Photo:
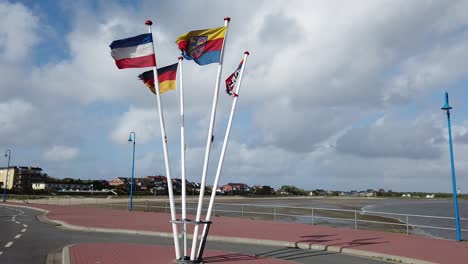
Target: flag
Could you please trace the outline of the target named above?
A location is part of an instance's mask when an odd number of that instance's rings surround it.
[[[119,69],[132,68],[136,68],[149,67],[156,66],[154,51],[153,46],[152,33],[147,33],[132,37],[113,41],[110,45],[111,51],[111,55],[114,59],[116,64]]]
[[[239,65],[237,69],[227,78],[225,82],[226,84],[226,93],[231,96],[236,97],[238,96],[234,91],[235,84],[242,68],[243,64],[244,61],[242,60]]]
[[[167,91],[176,89],[176,75],[177,71],[178,63],[177,63],[161,68],[157,69],[159,84],[161,94]],[[145,85],[155,94],[154,74],[152,69],[143,73],[138,76],[140,80],[142,80]]]
[[[181,35],[177,38],[176,42],[182,52],[183,57],[188,60],[194,60],[197,64],[202,65],[206,65],[212,63],[219,63],[221,60],[221,51],[223,47],[224,39],[227,29],[227,27],[220,27],[218,28],[208,29],[191,31]]]

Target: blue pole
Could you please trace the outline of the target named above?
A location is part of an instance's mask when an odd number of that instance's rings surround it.
[[[461,241],[461,237],[460,224],[459,217],[458,202],[456,186],[456,181],[455,170],[453,153],[452,138],[451,125],[450,116],[450,112],[449,110],[453,108],[449,106],[448,94],[446,91],[445,96],[445,103],[443,107],[440,109],[445,110],[446,110],[447,114],[448,125],[449,143],[450,152],[451,164],[452,184],[453,186],[453,195],[454,207],[456,226],[456,239],[459,243]]]
[[[6,193],[8,180],[9,168],[10,163],[11,151],[10,149],[7,149],[5,156],[9,156],[8,157],[7,169],[5,182],[3,188],[4,188],[3,195],[3,202],[6,202]]]
[[[132,202],[133,196],[134,176],[134,168],[135,152],[136,134],[132,131],[129,136],[129,142],[133,141],[133,151],[132,166],[132,173],[130,185],[130,202],[129,211],[132,211],[133,205],[133,200]],[[133,133],[133,140],[131,136]]]

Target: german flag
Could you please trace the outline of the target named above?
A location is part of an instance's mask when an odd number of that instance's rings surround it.
[[[176,78],[178,63],[177,63],[161,68],[157,69],[160,91],[161,94],[167,91],[176,89]],[[153,71],[154,70],[150,70],[143,73],[138,76],[140,80],[142,80],[145,85],[155,94],[154,76]]]

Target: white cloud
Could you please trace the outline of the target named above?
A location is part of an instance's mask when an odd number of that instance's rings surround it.
[[[75,147],[64,146],[58,145],[56,145],[44,152],[43,157],[45,160],[54,161],[63,161],[75,159],[78,155],[79,153],[79,149]]]
[[[156,111],[153,109],[145,109],[139,108],[132,107],[126,112],[125,112],[112,132],[111,137],[114,142],[120,144],[126,144],[128,139],[129,133],[132,131],[136,133],[136,142],[141,143],[145,143],[153,139],[158,135],[159,127],[159,122],[156,115]]]
[[[24,101],[20,99],[13,99],[5,102],[0,102],[0,124],[1,130],[0,134],[3,134],[15,132],[19,132],[18,129],[22,127],[26,126],[31,119],[31,115],[35,109],[31,103]]]
[[[364,157],[370,159],[375,158],[394,158],[417,159],[427,159],[432,160],[441,158],[441,151],[439,145],[434,142],[441,141],[437,139],[443,138],[442,129],[435,125],[433,119],[425,117],[418,120],[414,120],[410,122],[404,122],[399,120],[379,119],[372,125],[363,127],[356,127],[349,130],[336,141],[336,150],[343,153]]]
[[[4,2],[0,4],[0,54],[3,61],[13,62],[24,59],[31,51],[31,48],[40,40],[37,33],[38,27],[38,18],[34,16],[32,12],[23,5],[19,3],[14,3]]]

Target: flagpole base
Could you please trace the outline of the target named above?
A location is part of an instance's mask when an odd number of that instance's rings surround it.
[[[202,225],[206,225],[207,227],[207,231],[206,235],[202,238],[201,245],[201,249],[200,253],[197,258],[197,260],[192,261],[189,256],[185,256],[180,259],[176,259],[173,263],[181,264],[185,264],[204,263],[202,259],[205,246],[209,228],[212,223],[212,221],[202,221],[204,220],[198,221],[194,221],[190,219],[177,219],[175,220],[170,220],[171,223],[178,224],[185,224]]]
[[[174,262],[174,263],[179,264],[202,264],[205,262],[196,260],[194,261],[190,260],[190,258],[188,256],[183,259],[176,259]]]

